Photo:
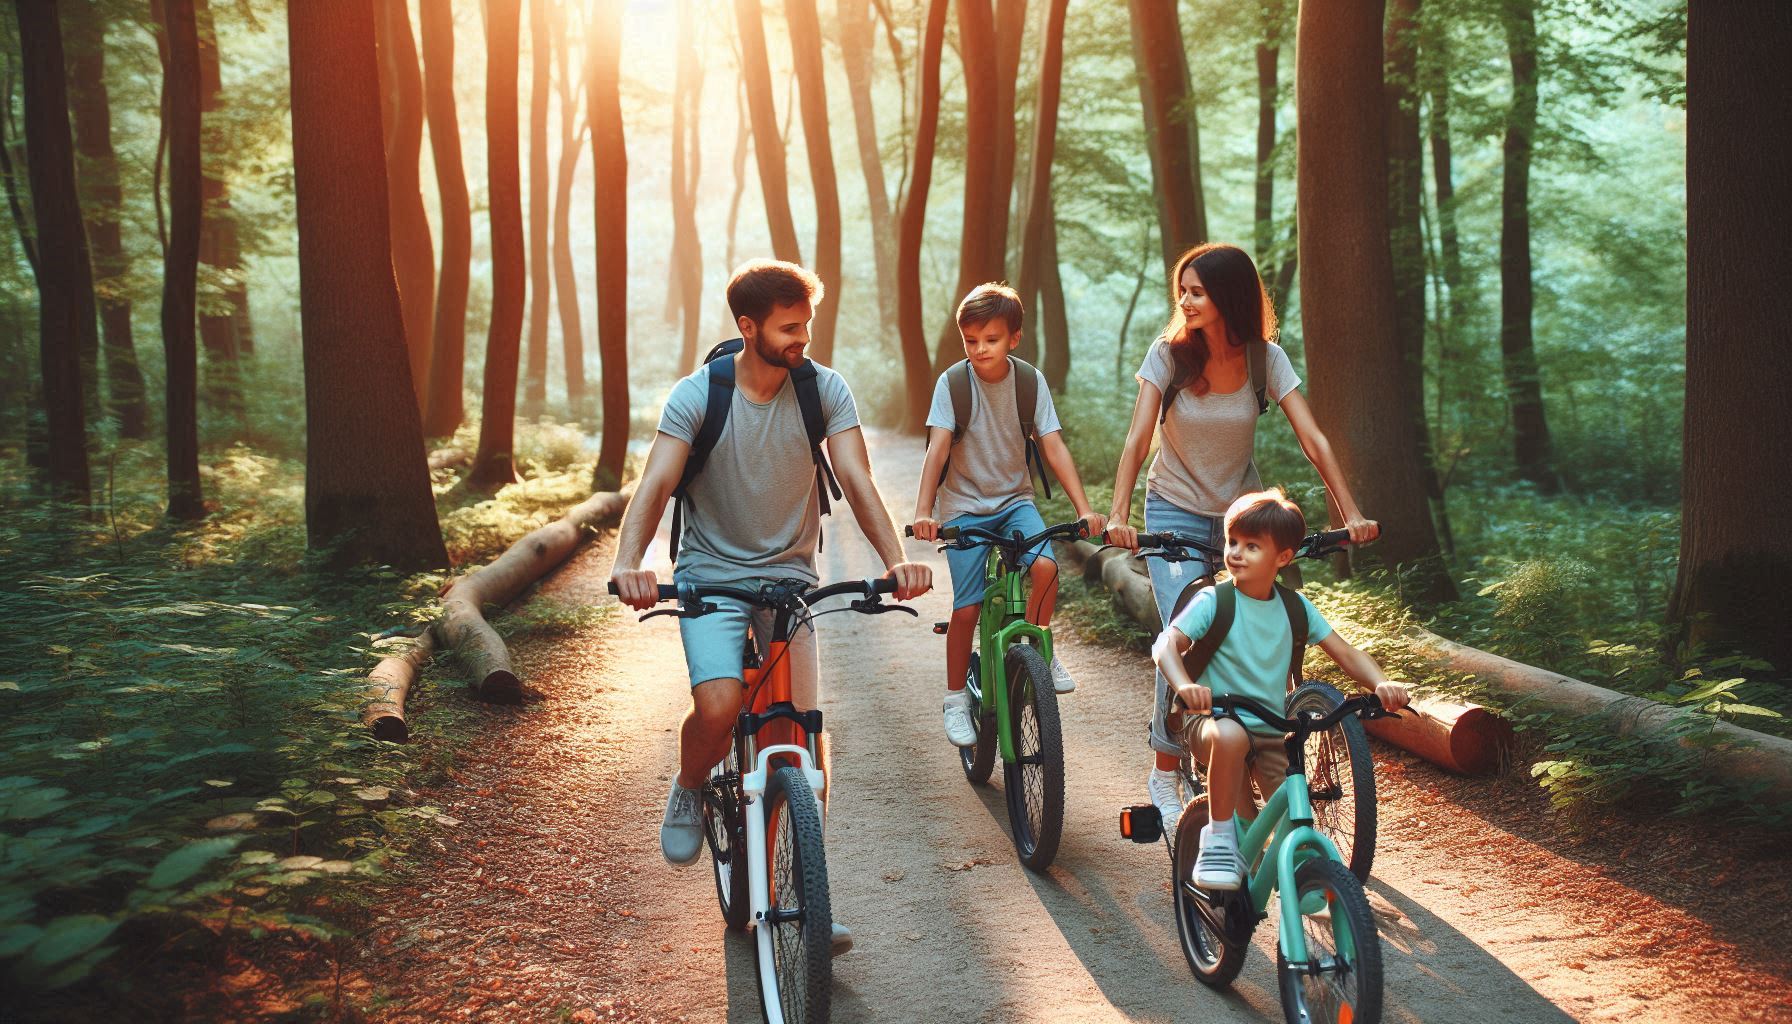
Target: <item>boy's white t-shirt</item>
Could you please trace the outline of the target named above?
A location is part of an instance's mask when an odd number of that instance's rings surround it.
[[[1217,695],[1249,697],[1273,709],[1285,707],[1286,683],[1292,651],[1292,635],[1287,613],[1278,594],[1272,593],[1268,600],[1259,600],[1237,591],[1233,623],[1197,683],[1208,687]],[[1215,590],[1212,586],[1201,589],[1171,624],[1192,641],[1202,638],[1212,624],[1216,610]],[[1304,594],[1297,594],[1306,611],[1309,645],[1318,644],[1330,636],[1333,628]],[[1240,717],[1252,732],[1273,736],[1277,733],[1248,712],[1240,711]]]
[[[952,446],[946,475],[936,494],[936,518],[942,523],[963,515],[992,515],[1034,495],[1026,461],[1025,443],[1016,409],[1015,364],[1009,362],[1010,370],[999,382],[986,382],[972,369],[969,374],[972,383],[969,421],[956,444]],[[1062,429],[1044,375],[1033,367],[1037,380],[1033,422],[1038,438]],[[926,426],[953,430],[956,421],[946,374],[942,373],[936,382]]]

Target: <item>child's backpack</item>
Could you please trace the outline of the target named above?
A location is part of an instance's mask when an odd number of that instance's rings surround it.
[[[1197,682],[1224,640],[1236,615],[1237,589],[1232,581],[1214,584],[1215,604],[1214,619],[1205,634],[1194,641],[1183,657],[1183,663],[1191,679]],[[1273,585],[1289,618],[1292,646],[1289,675],[1294,681],[1299,681],[1308,639],[1308,622],[1304,603],[1297,592],[1278,582]]]
[[[676,563],[682,530],[683,511],[691,484],[701,472],[719,439],[731,409],[735,385],[735,364],[732,357],[744,349],[744,339],[736,338],[716,344],[703,359],[709,367],[706,409],[679,481],[673,492],[674,508],[670,537],[671,556]],[[815,363],[805,358],[801,365],[789,371],[809,442],[811,459],[815,465],[821,516],[831,515],[830,492],[835,500],[844,496],[821,447],[826,435],[826,422],[819,393]]]
[[[1031,364],[1010,355],[1011,377],[1014,381],[1017,417],[1025,446],[1025,459],[1029,475],[1036,470],[1046,498],[1051,498],[1052,494],[1046,468],[1037,445],[1034,417],[1037,403],[1038,373]],[[966,359],[953,364],[945,373],[953,410],[952,446],[956,446],[968,424],[971,415],[974,390],[970,362]],[[940,470],[939,484],[945,480],[950,460],[950,454]]]
[[[1248,382],[1255,394],[1259,416],[1268,410],[1267,385],[1267,342],[1259,340],[1246,342]],[[1173,380],[1165,391],[1160,409],[1160,424],[1166,421],[1169,411],[1178,391],[1188,383],[1182,380]]]

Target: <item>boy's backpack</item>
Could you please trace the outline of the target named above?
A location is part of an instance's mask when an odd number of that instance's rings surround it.
[[[1237,588],[1230,580],[1213,585],[1216,603],[1213,621],[1204,635],[1193,642],[1182,658],[1191,680],[1198,681],[1227,635],[1236,613]],[[1302,669],[1308,636],[1308,622],[1304,603],[1297,592],[1277,582],[1273,586],[1288,616],[1291,631],[1292,649],[1288,675],[1298,681]]]
[[[1046,499],[1051,498],[1052,494],[1046,468],[1037,445],[1035,418],[1039,380],[1038,373],[1031,364],[1010,355],[1011,377],[1014,381],[1017,417],[1025,446],[1025,460],[1029,476],[1036,468]],[[958,443],[971,417],[974,388],[970,363],[968,359],[953,364],[945,373],[953,410],[952,446]],[[945,480],[950,460],[950,454],[940,470],[939,484]]]
[[[1262,340],[1246,342],[1248,382],[1256,397],[1258,414],[1262,415],[1268,409],[1266,364],[1268,343]],[[1160,409],[1160,424],[1167,420],[1168,413],[1179,390],[1187,385],[1186,381],[1173,379],[1165,391]]]
[[[671,556],[676,563],[682,530],[683,511],[690,487],[702,470],[719,439],[731,409],[735,386],[735,364],[732,357],[744,349],[744,339],[736,338],[716,344],[703,359],[709,367],[706,409],[679,481],[673,492],[674,508],[670,537]],[[799,366],[789,371],[809,442],[811,459],[815,466],[821,516],[831,515],[830,492],[835,500],[844,497],[822,448],[826,427],[817,381],[817,371],[813,361],[806,359]]]

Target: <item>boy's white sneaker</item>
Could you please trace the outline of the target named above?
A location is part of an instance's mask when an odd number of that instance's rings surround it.
[[[1179,791],[1177,773],[1173,771],[1168,772],[1153,768],[1148,777],[1148,794],[1152,802],[1159,810],[1164,833],[1172,837],[1176,836],[1176,828],[1183,809]]]
[[[853,938],[849,929],[836,921],[831,924],[830,947],[830,957],[838,957],[850,951],[853,947]]]
[[[1054,658],[1051,665],[1051,672],[1054,691],[1059,694],[1072,693],[1076,688],[1076,684],[1060,659]]]
[[[970,697],[966,690],[948,691],[943,703],[943,716],[945,733],[950,742],[959,747],[971,747],[976,745],[978,738],[977,730],[970,711]]]
[[[1235,891],[1241,886],[1243,879],[1243,868],[1237,848],[1235,836],[1229,833],[1216,836],[1210,823],[1200,830],[1200,848],[1195,867],[1195,885],[1200,888],[1215,891]]]

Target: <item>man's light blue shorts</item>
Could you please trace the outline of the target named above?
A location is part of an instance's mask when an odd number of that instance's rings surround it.
[[[980,604],[985,596],[986,581],[984,572],[989,545],[985,543],[969,549],[946,549],[946,555],[954,589],[953,610]],[[980,527],[1008,536],[1017,531],[1024,536],[1032,536],[1044,531],[1046,527],[1034,502],[1026,499],[992,515],[961,515],[950,520],[944,525],[958,527]],[[1047,539],[1023,554],[1021,568],[1029,567],[1039,557],[1055,563]]]
[[[710,598],[720,610],[698,617],[678,620],[691,687],[715,679],[741,679],[749,617],[760,655],[766,655],[774,624],[775,613],[769,610],[753,608],[741,601],[725,598]],[[811,624],[803,623],[796,626],[786,657],[791,659],[792,694],[813,694],[818,672],[818,660],[814,629]]]

